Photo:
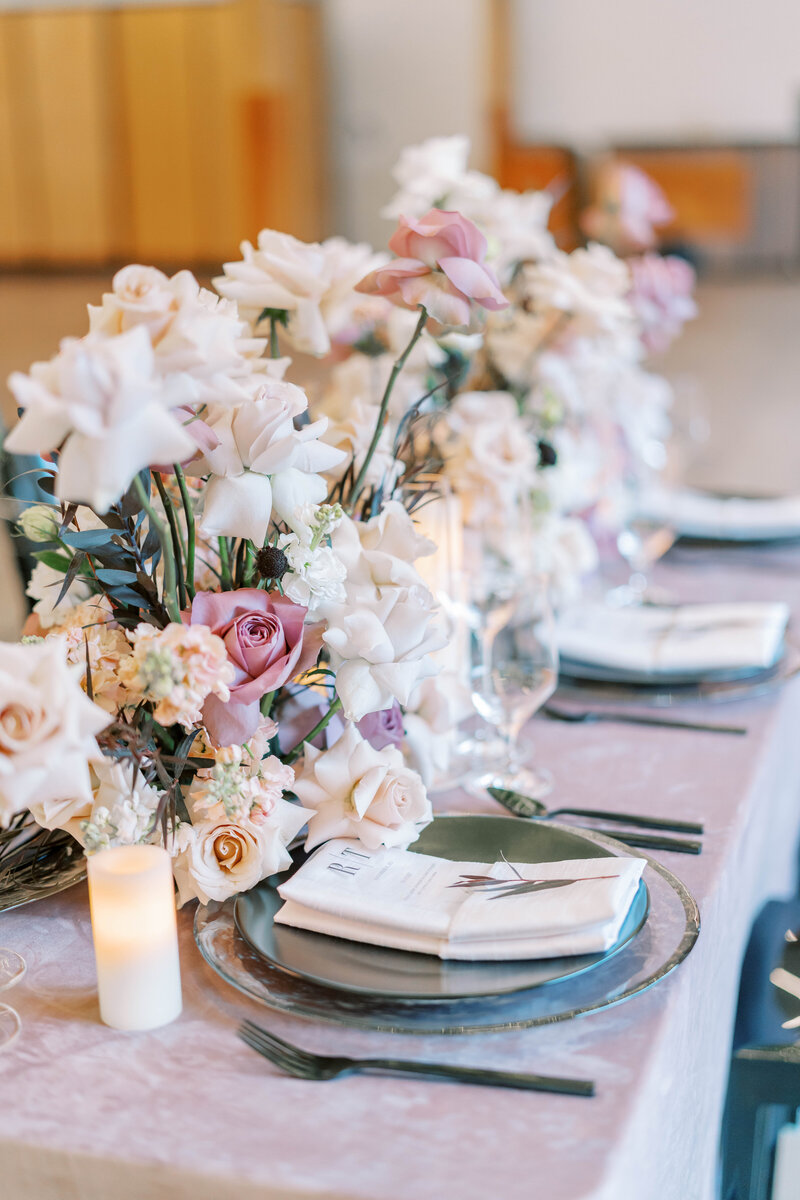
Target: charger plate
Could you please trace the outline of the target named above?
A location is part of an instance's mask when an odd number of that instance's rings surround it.
[[[631,703],[660,708],[683,704],[736,702],[775,692],[800,672],[800,653],[795,645],[787,645],[782,656],[774,667],[740,678],[718,678],[708,675],[690,682],[672,682],[669,678],[655,675],[636,680],[630,678],[603,676],[598,667],[594,677],[571,675],[569,663],[559,665],[558,693],[563,697],[587,702],[605,701],[611,704]]]
[[[323,986],[379,1000],[394,999],[428,1001],[471,999],[523,991],[588,971],[622,949],[641,929],[648,915],[647,885],[641,883],[615,944],[605,952],[538,960],[494,962],[444,961],[435,956],[375,946],[275,924],[273,919],[283,902],[276,889],[281,880],[275,876],[237,898],[233,913],[238,930],[254,951],[282,971]],[[409,850],[457,861],[496,861],[500,855],[487,847],[486,821],[500,820],[498,847],[509,861],[530,863],[613,856],[612,852],[590,844],[576,831],[505,818],[477,817],[435,818]],[[295,857],[295,870],[307,858],[302,852]]]
[[[647,863],[643,876],[649,894],[650,910],[640,932],[617,952],[587,971],[522,991],[472,998],[445,998],[426,1001],[368,997],[315,983],[283,971],[259,955],[238,932],[234,918],[235,899],[198,907],[194,926],[195,940],[206,961],[227,982],[251,998],[272,1009],[304,1017],[361,1028],[409,1034],[461,1034],[503,1031],[553,1023],[603,1010],[627,1000],[659,983],[690,953],[699,935],[700,919],[696,902],[682,883],[661,864],[643,855]],[[524,823],[517,818],[500,816],[438,816],[420,849],[436,854],[442,851],[440,836],[449,844],[455,839],[446,826],[463,823],[465,841],[471,847],[463,857],[487,862],[518,835],[510,833],[510,826],[564,832],[581,839],[579,858],[605,854],[630,855],[631,849],[607,835],[550,822],[545,826]],[[575,842],[568,853],[575,858]]]

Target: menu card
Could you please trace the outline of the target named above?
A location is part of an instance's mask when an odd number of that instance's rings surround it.
[[[275,922],[360,942],[463,960],[504,960],[544,958],[600,952],[614,945],[637,891],[645,863],[641,858],[607,857],[534,864],[458,862],[393,848],[366,849],[358,840],[337,839],[325,844],[278,890],[285,903],[276,916]],[[481,880],[476,886],[463,886],[471,877]],[[522,884],[550,885],[522,890]]]

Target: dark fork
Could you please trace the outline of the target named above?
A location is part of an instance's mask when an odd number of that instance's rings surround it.
[[[238,1031],[239,1037],[249,1046],[286,1073],[297,1078],[316,1081],[329,1080],[356,1072],[401,1075],[412,1075],[482,1085],[551,1092],[582,1096],[593,1096],[595,1086],[592,1081],[535,1075],[443,1064],[385,1058],[358,1059],[318,1055],[292,1045],[249,1020],[244,1020]]]
[[[549,718],[568,723],[588,723],[603,722],[618,723],[742,736],[748,733],[747,727],[741,726],[691,721],[680,719],[658,717],[653,715],[594,710],[561,708],[551,704],[546,704],[541,711]]]

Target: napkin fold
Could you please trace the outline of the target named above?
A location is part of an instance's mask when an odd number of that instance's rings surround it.
[[[397,849],[368,850],[356,840],[338,839],[324,845],[278,890],[285,903],[274,918],[277,923],[361,942],[466,961],[536,959],[602,952],[615,944],[638,888],[645,862],[637,858],[609,857],[531,864],[457,862]],[[571,881],[562,886],[498,898],[498,892],[456,886],[467,876],[489,876],[498,880]]]
[[[769,498],[724,497],[689,489],[657,489],[646,495],[641,507],[644,515],[667,524],[681,536],[728,540],[765,540],[800,537],[800,496]]]
[[[789,614],[788,606],[782,603],[759,603],[736,602],[668,607],[646,605],[616,608],[600,603],[579,604],[562,613],[557,625],[558,650],[563,659],[595,666],[654,674],[699,673],[707,671],[768,668],[775,664],[780,655]]]

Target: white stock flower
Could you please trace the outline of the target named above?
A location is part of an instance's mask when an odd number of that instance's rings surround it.
[[[309,619],[313,619],[321,606],[328,604],[342,604],[346,598],[344,583],[347,569],[330,547],[325,544],[314,547],[304,541],[295,533],[279,537],[278,546],[286,555],[290,570],[282,577],[281,584],[284,594],[296,603],[307,607]]]
[[[33,609],[43,629],[48,629],[60,623],[69,611],[84,603],[92,593],[90,583],[79,575],[74,578],[60,603],[56,604],[64,581],[65,573],[42,562],[38,562],[32,572],[26,588],[26,594],[35,601]]]
[[[110,721],[109,715],[86,698],[65,656],[65,647],[59,638],[40,643],[23,645],[0,643],[0,827],[5,826],[16,812],[29,808],[38,823],[48,828],[63,827],[72,816],[85,815],[93,800],[89,764],[101,758],[95,737]]]
[[[278,799],[268,817],[260,821],[200,820],[193,824],[183,823],[177,829],[173,846],[173,870],[178,889],[178,905],[196,897],[205,905],[212,900],[222,901],[233,895],[250,889],[269,875],[287,869],[291,860],[286,847],[306,823],[309,813],[297,805]]]
[[[259,391],[255,399],[235,408],[223,410],[208,422],[219,443],[191,468],[195,473],[212,475],[203,493],[203,511],[200,527],[203,534],[246,537],[260,544],[264,542],[274,504],[282,517],[304,503],[320,503],[328,489],[318,473],[337,465],[345,456],[319,439],[328,425],[325,418],[296,429],[293,419],[307,410],[307,397],[300,388],[281,380],[269,380]]]
[[[146,329],[140,326],[112,338],[92,333],[81,339],[64,339],[58,355],[49,362],[34,364],[28,375],[14,371],[8,385],[25,413],[6,439],[5,446],[12,453],[35,454],[60,449],[55,493],[60,500],[85,502],[102,514],[127,488],[139,470],[154,463],[181,461],[195,452],[195,443],[171,409],[191,401],[193,394],[192,380],[177,374],[163,380],[155,371],[153,350]]]
[[[141,772],[131,763],[124,763],[104,757],[92,765],[93,787],[93,801],[87,816],[71,821],[70,832],[84,845],[87,855],[111,846],[138,844],[152,840],[156,831],[156,812],[160,797],[158,792],[148,784]]]
[[[309,824],[306,848],[310,849],[332,838],[357,837],[370,849],[385,846],[405,847],[418,838],[420,832],[433,816],[431,804],[420,776],[405,765],[402,754],[392,745],[376,751],[351,724],[347,724],[343,733],[330,750],[320,751],[306,744],[302,770],[295,782],[295,791],[304,807],[313,811]]]

